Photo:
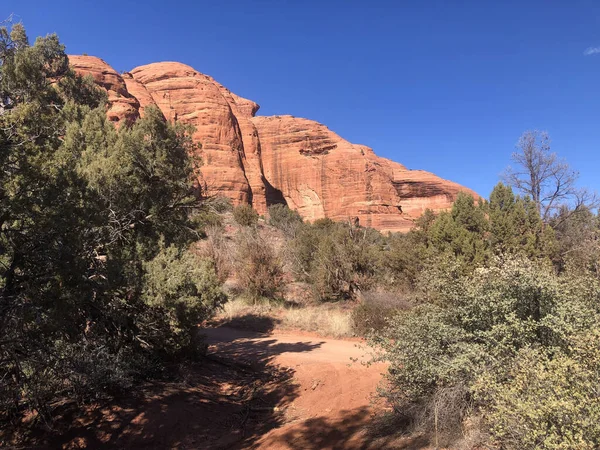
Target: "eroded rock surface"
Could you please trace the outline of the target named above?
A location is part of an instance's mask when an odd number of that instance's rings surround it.
[[[321,124],[310,120],[288,116],[256,116],[259,107],[256,103],[236,95],[210,77],[184,64],[173,62],[155,63],[139,67],[121,76],[100,58],[85,56],[70,56],[71,65],[79,74],[91,74],[99,85],[109,92],[108,117],[114,122],[133,120],[143,114],[146,107],[156,105],[167,119],[192,124],[195,128],[194,141],[202,145],[199,154],[203,161],[199,181],[209,195],[223,195],[232,199],[235,204],[250,203],[263,215],[270,204],[285,203],[309,220],[327,217],[336,220],[347,220],[358,217],[361,225],[385,231],[407,231],[426,208],[437,210],[449,208],[460,190],[477,195],[468,189],[422,170],[409,170],[400,164],[377,156],[369,147],[348,142]]]
[[[138,100],[134,95],[130,94],[122,76],[117,72],[103,60],[97,57],[87,56],[75,56],[71,55],[69,58],[72,68],[77,72],[83,75],[91,75],[96,83],[107,91],[108,94],[109,108],[107,112],[108,118],[113,122],[118,123],[124,120],[129,121],[136,120],[139,116],[140,105]]]

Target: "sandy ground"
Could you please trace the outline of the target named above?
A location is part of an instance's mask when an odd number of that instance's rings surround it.
[[[279,333],[267,336],[228,328],[206,329],[211,351],[221,357],[230,358],[250,364],[268,364],[286,369],[292,377],[290,382],[295,385],[294,391],[281,398],[277,407],[285,416],[284,423],[258,439],[252,448],[285,449],[350,448],[359,442],[364,427],[368,422],[371,411],[370,403],[384,368],[380,365],[366,367],[360,362],[365,360],[365,349],[356,342],[317,338],[301,335]]]
[[[368,366],[360,363],[368,360],[366,349],[361,347],[359,342],[320,338],[302,333],[295,334],[279,332],[259,333],[221,327],[204,330],[209,346],[209,357],[201,364],[183,369],[178,380],[148,383],[109,402],[80,408],[66,408],[59,427],[40,436],[21,436],[18,441],[32,443],[18,448],[80,449],[290,449],[294,450],[325,449],[427,449],[427,442],[418,437],[411,439],[394,438],[389,429],[384,433],[373,432],[372,420],[375,410],[381,411],[380,405],[373,404],[373,394],[385,368],[380,364]],[[4,440],[0,429],[0,448],[10,448],[10,440]]]
[[[392,448],[424,448],[426,444],[416,439],[401,439],[377,436],[369,432],[368,426],[376,409],[375,391],[385,368],[383,364],[364,365],[369,359],[368,350],[361,342],[320,338],[304,334],[294,334],[278,332],[266,336],[251,332],[222,327],[206,330],[210,351],[217,355],[250,364],[269,365],[286,371],[291,377],[289,381],[295,388],[280,398],[276,407],[284,417],[280,425],[259,437],[251,444],[242,442],[239,448],[266,449],[347,449]]]

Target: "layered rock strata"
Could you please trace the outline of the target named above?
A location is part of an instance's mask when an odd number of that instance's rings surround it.
[[[421,170],[410,170],[398,163],[376,156],[371,148],[350,143],[320,123],[290,116],[256,116],[259,106],[254,102],[236,95],[210,77],[180,63],[164,62],[141,66],[121,75],[100,58],[85,56],[70,56],[71,66],[80,74],[93,76],[96,83],[108,92],[108,118],[117,124],[143,116],[145,108],[155,105],[159,108],[166,119],[194,125],[193,141],[200,144],[198,152],[203,162],[199,175],[200,184],[208,195],[223,195],[233,200],[234,204],[249,203],[262,215],[271,204],[284,203],[309,220],[327,217],[336,220],[359,219],[360,224],[384,231],[408,231],[427,207],[436,211],[449,208],[460,190],[477,195],[458,184]]]

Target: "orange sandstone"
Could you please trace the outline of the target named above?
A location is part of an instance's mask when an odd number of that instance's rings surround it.
[[[408,231],[426,208],[437,211],[449,208],[461,190],[475,196],[475,192],[422,170],[409,170],[400,164],[377,156],[369,147],[350,143],[323,125],[310,120],[288,116],[256,116],[259,107],[256,103],[236,95],[210,77],[184,64],[173,62],[155,63],[139,67],[121,76],[101,59],[87,56],[70,56],[71,66],[80,74],[91,74],[98,85],[107,90],[109,98],[108,118],[115,122],[134,120],[144,113],[146,106],[157,105],[166,119],[194,125],[193,141],[202,145],[198,153],[203,162],[199,176],[200,183],[207,194],[228,196],[235,204],[250,203],[262,215],[270,204],[285,203],[309,221],[326,217],[336,220],[358,217],[361,225],[385,231]]]

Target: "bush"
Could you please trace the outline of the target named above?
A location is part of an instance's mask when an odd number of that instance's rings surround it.
[[[276,205],[270,206],[268,210],[269,220],[269,224],[283,231],[288,236],[294,236],[299,227],[303,222],[302,218],[298,212],[291,209],[285,205],[277,204]]]
[[[241,232],[237,238],[236,272],[239,283],[243,290],[246,297],[255,303],[261,299],[273,299],[277,298],[281,295],[283,287],[283,270],[281,262],[273,247],[257,233],[255,232]]]
[[[229,239],[224,235],[222,226],[207,226],[205,231],[207,238],[199,243],[198,248],[198,254],[202,257],[212,261],[214,264],[216,273],[221,284],[225,283],[232,270],[233,260],[233,246]]]
[[[348,225],[334,222],[328,219],[324,219],[311,224],[305,224],[299,228],[294,239],[289,244],[288,257],[291,261],[294,274],[301,280],[310,283],[313,287],[315,299],[326,301],[348,298],[359,291],[369,289],[376,283],[381,263],[382,249],[384,245],[384,240],[380,233],[371,229],[349,227]]]
[[[374,331],[382,331],[387,325],[389,320],[400,311],[406,310],[410,308],[411,304],[397,293],[387,292],[368,291],[363,293],[361,302],[352,312],[353,329],[357,335],[364,336]]]
[[[390,285],[401,288],[408,289],[414,289],[420,274],[424,269],[427,258],[427,250],[421,234],[414,230],[406,234],[398,233],[389,236],[387,240],[388,247],[383,264],[389,275],[387,278]]]
[[[236,206],[233,210],[234,219],[239,225],[248,227],[255,225],[258,221],[259,216],[257,212],[251,206],[246,204]]]
[[[496,260],[491,267],[477,269],[473,275],[463,276],[453,270],[448,273],[438,272],[433,303],[425,302],[392,318],[385,330],[371,334],[370,343],[381,349],[380,358],[390,363],[383,394],[398,412],[406,416],[416,424],[432,430],[436,415],[439,430],[460,430],[468,417],[481,416],[488,418],[487,427],[504,448],[585,448],[598,433],[592,422],[597,423],[598,397],[590,387],[590,381],[600,373],[600,361],[586,334],[600,318],[600,286],[594,278],[559,277],[549,268],[521,259]]]
[[[207,229],[215,227],[222,227],[223,223],[223,217],[217,213],[210,208],[204,205],[192,213],[190,217],[193,229],[197,231],[199,236],[203,236],[207,234]]]
[[[555,355],[545,351],[529,348],[521,350],[509,369],[507,378],[488,372],[478,380],[474,390],[485,405],[487,422],[493,433],[507,450],[562,449],[596,449],[600,440],[600,401],[597,387],[600,374],[600,336],[597,330],[583,335],[574,341],[575,352],[570,355],[559,353]]]
[[[352,292],[351,277],[352,277],[350,261],[344,257],[342,245],[335,235],[323,235],[319,241],[316,251],[314,252],[310,270],[310,279],[316,298],[323,301],[331,301],[345,298],[349,298]]]
[[[210,198],[206,200],[207,205],[217,213],[222,213],[229,212],[233,210],[231,199],[223,196],[216,196]]]
[[[144,264],[145,273],[142,300],[151,307],[161,309],[170,327],[172,334],[180,338],[179,347],[184,348],[192,342],[193,333],[197,325],[210,318],[226,299],[223,293],[212,261],[200,259],[189,251],[182,251],[173,246],[162,248],[155,258]],[[160,335],[154,338],[161,339]]]

